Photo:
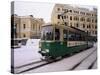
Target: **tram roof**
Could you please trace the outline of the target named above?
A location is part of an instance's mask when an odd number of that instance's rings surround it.
[[[50,24],[46,24],[42,25],[42,27],[49,26],[55,26],[57,28],[61,28],[66,30],[70,30],[70,31],[78,33],[85,34],[87,35],[88,34],[84,31],[77,28],[68,26],[62,25],[58,25],[54,24],[56,25]]]
[[[61,25],[56,27],[62,28],[61,27],[66,30],[72,31],[73,32],[81,34],[79,33],[83,34],[87,34],[86,35],[88,34],[84,31],[74,27]]]

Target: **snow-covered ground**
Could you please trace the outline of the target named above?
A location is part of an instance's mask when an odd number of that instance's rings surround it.
[[[39,58],[43,57],[38,53],[39,49],[39,43],[40,39],[29,39],[26,44],[25,46],[21,46],[21,48],[18,48],[14,49],[14,67],[17,67],[27,64],[37,61],[38,61],[42,60]],[[42,66],[44,67],[37,68],[37,69],[26,72],[27,73],[41,72],[45,72],[60,71],[66,71],[70,69],[75,65],[85,58],[91,53],[94,51],[92,50],[97,50],[96,47],[97,49],[97,44],[95,44],[94,47],[85,51],[72,56],[68,58],[65,58],[60,61],[52,63],[48,65]],[[96,60],[93,58],[96,58],[97,54],[97,52],[93,53],[92,57],[91,57],[86,60],[81,64],[80,63],[81,67],[88,64],[90,62]],[[96,62],[93,67],[94,68],[98,67],[97,66],[97,62]]]
[[[96,69],[98,64],[97,65],[97,60],[94,64],[92,69]]]
[[[14,67],[16,67],[30,63],[37,61],[39,61],[42,56],[38,53],[39,47],[39,43],[40,39],[29,39],[26,44],[25,46],[21,46],[21,48],[18,48],[14,49]]]
[[[79,66],[74,69],[77,70],[84,70],[88,69],[88,67],[92,64],[90,63],[95,62],[97,57],[96,58],[97,54],[97,51],[95,51],[95,52],[82,62]]]
[[[74,55],[68,58],[65,58],[60,61],[57,61],[57,62],[52,63],[39,68],[30,71],[28,71],[24,73],[34,73],[34,72],[55,72],[55,71],[66,71],[69,70],[74,67],[73,66],[75,66],[78,63],[87,57],[90,54],[94,51],[94,53],[92,54],[93,55],[88,58],[88,60],[85,60],[85,61],[82,66],[85,66],[85,68],[82,69],[86,69],[86,66],[89,67],[90,64],[90,62],[92,63],[93,60],[95,60],[95,58],[97,57],[97,54],[96,54],[96,46],[94,46],[93,48],[87,50],[82,52],[75,55]],[[97,65],[95,64],[95,68]],[[92,57],[94,58],[92,59]],[[84,64],[84,63],[86,63]],[[85,65],[86,64],[86,66]],[[95,51],[94,50],[95,50]],[[88,66],[87,65],[88,65]]]

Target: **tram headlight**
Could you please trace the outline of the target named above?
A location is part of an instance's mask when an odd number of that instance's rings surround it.
[[[45,49],[45,51],[49,53],[49,49]]]

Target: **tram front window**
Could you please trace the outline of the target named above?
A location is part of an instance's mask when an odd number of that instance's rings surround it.
[[[41,32],[42,36],[41,39],[44,40],[53,40],[53,30],[52,26],[44,26],[46,27],[42,27],[42,34]]]

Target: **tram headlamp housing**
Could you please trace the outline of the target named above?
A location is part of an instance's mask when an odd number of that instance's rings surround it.
[[[45,49],[45,51],[49,53],[49,49]]]
[[[41,53],[49,53],[49,49],[43,49],[45,50],[41,51]]]

